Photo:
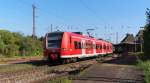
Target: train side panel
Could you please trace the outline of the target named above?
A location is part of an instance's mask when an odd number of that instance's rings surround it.
[[[106,41],[102,40],[96,40],[98,39],[88,37],[81,35],[68,32],[63,32],[63,34],[60,44],[62,46],[55,48],[51,48],[52,47],[48,48],[46,47],[49,45],[51,45],[52,44],[51,43],[55,44],[55,42],[50,42],[55,40],[50,39],[50,36],[48,40],[47,37],[45,37],[44,42],[44,56],[49,56],[53,58],[57,58],[59,55],[61,59],[62,58],[80,58],[91,57],[100,55],[104,54],[108,54],[114,52],[112,51],[113,49],[112,44]],[[46,43],[49,42],[48,44]],[[49,34],[48,32],[47,34]],[[55,38],[54,36],[53,38]],[[59,59],[55,59],[57,60]],[[56,35],[57,37],[57,34]]]
[[[68,33],[64,33],[62,40],[61,47],[61,53],[60,54],[61,58],[66,56],[71,55],[71,48],[70,41],[71,43],[70,38],[70,34]]]

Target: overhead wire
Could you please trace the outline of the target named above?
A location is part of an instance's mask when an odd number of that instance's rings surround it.
[[[37,10],[39,10],[39,12],[47,14],[50,18],[52,16],[58,19],[60,21],[58,22],[64,23],[67,21],[65,20],[61,17],[54,13],[50,11],[45,10],[36,6],[38,4],[34,3],[33,4],[23,0],[18,0],[21,1],[23,3],[24,3],[29,6],[35,5]],[[51,16],[50,17],[50,15],[51,15]]]
[[[79,0],[82,5],[90,12],[97,18],[99,18],[97,19],[102,21],[100,22],[104,22],[102,23],[106,24],[105,20],[99,17],[97,13],[87,4],[83,1],[85,0]]]
[[[81,4],[88,10],[95,15],[96,15],[96,12],[92,9],[82,0],[80,0]]]
[[[83,7],[84,6],[96,19],[101,20],[99,21],[105,24],[105,25],[108,24],[109,26],[109,23],[105,21],[105,19],[99,17],[99,16],[96,11],[94,11],[87,3],[86,4],[84,0],[79,0]],[[104,29],[108,28],[104,26]],[[112,29],[112,27],[109,28]],[[96,29],[98,29],[97,27]]]

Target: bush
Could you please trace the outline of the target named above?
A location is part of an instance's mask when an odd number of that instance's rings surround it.
[[[19,53],[18,46],[13,44],[9,44],[5,47],[4,51],[4,55],[7,57],[15,56],[19,55]]]
[[[38,55],[42,55],[43,52],[42,41],[38,40],[31,39],[33,38],[30,36],[25,36],[19,33],[17,33],[13,32],[13,33],[6,30],[0,30],[0,56],[8,57],[21,56],[29,56]]]
[[[5,45],[1,39],[0,42],[0,55],[1,57],[4,52]]]
[[[144,70],[145,78],[146,83],[150,83],[150,61],[140,61],[139,59],[139,64],[138,65]]]

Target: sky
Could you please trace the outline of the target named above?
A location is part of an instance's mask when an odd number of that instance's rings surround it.
[[[19,32],[24,34],[27,35],[31,35],[32,33],[32,5],[33,3],[36,7],[36,35],[40,37],[40,36],[44,36],[46,33],[51,31],[50,27],[52,23],[52,31],[56,31],[58,29],[62,31],[76,32],[78,31],[82,32],[86,35],[87,29],[94,29],[89,32],[94,36],[98,38],[102,38],[106,40],[108,40],[114,43],[121,41],[125,36],[128,32],[129,33],[136,35],[139,30],[145,25],[146,16],[145,13],[147,8],[150,8],[150,0],[0,0],[0,29],[3,29],[15,32]],[[118,40],[116,39],[117,37],[117,32],[118,34]]]

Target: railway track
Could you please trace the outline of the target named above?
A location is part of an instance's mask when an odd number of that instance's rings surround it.
[[[71,72],[75,71],[79,71],[84,69],[88,67],[97,61],[93,60],[85,60],[87,61],[82,61],[73,63],[60,65],[56,66],[49,66],[47,65],[35,67],[36,68],[22,70],[14,72],[6,73],[0,73],[0,83],[29,83],[40,80],[51,79],[55,78],[60,76],[67,75]]]

